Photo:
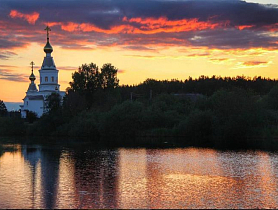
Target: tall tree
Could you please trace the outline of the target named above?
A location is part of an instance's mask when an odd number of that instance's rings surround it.
[[[5,116],[7,113],[7,109],[5,104],[1,99],[0,102],[0,116]]]
[[[86,104],[87,108],[90,108],[94,102],[95,103],[100,98],[100,94],[102,99],[104,96],[102,91],[107,89],[108,90],[112,90],[119,86],[119,81],[117,78],[117,73],[118,69],[109,63],[103,65],[100,72],[97,65],[93,63],[88,64],[84,64],[80,67],[78,71],[73,73],[72,76],[73,81],[70,83],[70,87],[68,90],[68,94],[78,93],[81,97],[85,96]],[[69,100],[67,102],[70,104],[77,104],[73,101],[69,101],[77,97],[71,97],[73,98],[68,97]]]
[[[100,87],[100,75],[97,64],[91,63],[89,64],[83,64],[81,67],[80,66],[78,71],[73,73],[72,76],[73,81],[71,82],[70,83],[71,89],[75,92],[77,92],[75,91],[83,93],[86,92],[94,92],[96,89]]]
[[[109,63],[105,64],[104,64],[101,69],[101,79],[102,89],[113,89],[118,87],[119,85],[119,79],[117,77],[117,73],[118,69]]]

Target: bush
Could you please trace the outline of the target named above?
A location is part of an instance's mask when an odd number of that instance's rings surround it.
[[[84,111],[72,119],[70,122],[63,125],[58,128],[56,134],[59,135],[63,136],[65,135],[75,137],[86,137],[99,138],[98,121],[99,114],[94,112],[86,112]]]
[[[177,134],[185,137],[192,140],[202,140],[200,141],[211,139],[213,131],[212,128],[213,119],[213,115],[211,111],[208,111],[194,110],[190,115],[180,122],[180,123],[177,128]]]
[[[255,97],[248,92],[241,89],[239,89],[232,91],[228,91],[224,90],[218,91],[210,98],[210,101],[212,106],[213,114],[215,118],[213,126],[214,126],[214,135],[221,139],[228,140],[235,140],[246,139],[248,135],[253,135],[263,124],[263,118],[264,114],[262,109],[257,102]]]
[[[26,127],[23,120],[20,118],[0,117],[0,136],[11,135],[15,136],[20,135],[24,135],[26,131]]]
[[[142,120],[142,114],[144,107],[142,103],[138,102],[135,102],[127,101],[123,103],[112,108],[112,110],[106,113],[101,124],[101,135],[106,136],[135,136],[140,133],[143,127]]]

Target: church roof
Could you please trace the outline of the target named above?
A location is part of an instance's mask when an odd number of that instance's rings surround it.
[[[35,96],[28,96],[28,99],[31,100],[44,100],[44,99],[43,95],[37,95]]]
[[[38,91],[35,83],[32,81],[30,84],[28,89],[27,92],[34,91],[38,92],[36,91]]]
[[[42,65],[42,69],[55,68],[56,70],[56,67],[54,61],[52,57],[44,57],[43,64]]]

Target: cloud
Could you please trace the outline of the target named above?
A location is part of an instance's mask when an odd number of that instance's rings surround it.
[[[150,47],[134,45],[129,45],[127,46],[123,46],[123,49],[125,49],[137,51],[158,51],[155,49]]]
[[[47,23],[52,27],[51,38],[52,44],[67,49],[93,50],[102,47],[120,46],[124,49],[137,50],[154,50],[158,47],[176,46],[205,47],[216,49],[243,49],[260,48],[277,49],[278,45],[278,10],[277,6],[249,3],[238,0],[188,0],[184,1],[160,0],[131,0],[127,4],[126,0],[96,0],[92,1],[82,0],[62,1],[51,0],[45,1],[30,0],[26,1],[14,0],[15,1],[2,0],[0,11],[0,47],[7,50],[25,47],[32,42],[45,43],[44,27]]]
[[[126,71],[127,70],[119,69],[117,73],[122,74],[126,72]]]
[[[59,66],[58,70],[67,71],[77,71],[78,69],[78,67],[74,66]]]
[[[211,63],[218,64],[231,63],[236,59],[224,58],[210,58],[209,60]]]
[[[190,57],[207,57],[211,54],[207,52],[204,53],[200,53],[188,54],[185,56]]]
[[[38,19],[39,17],[39,13],[35,12],[34,12],[30,14],[24,14],[20,12],[19,12],[16,10],[11,10],[9,15],[10,15],[11,18],[20,18],[25,20],[30,24],[34,25]]]
[[[1,52],[0,50],[0,60],[7,60],[13,56],[18,55],[16,53],[9,51],[5,51]]]
[[[257,68],[266,67],[270,65],[271,63],[272,65],[272,61],[267,61],[269,62],[263,61],[247,61],[243,62],[238,62],[234,68],[232,69],[248,68]]]
[[[246,61],[248,62],[244,62],[243,65],[248,66],[255,66],[268,64],[269,62],[254,61]]]
[[[28,76],[23,74],[20,74],[16,73],[12,70],[0,68],[0,80],[5,80],[17,82],[27,82],[28,80]]]

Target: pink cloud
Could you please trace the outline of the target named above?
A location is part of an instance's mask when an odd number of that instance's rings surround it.
[[[40,14],[38,12],[34,12],[30,14],[24,14],[20,12],[19,12],[16,10],[11,10],[10,14],[8,15],[12,18],[20,18],[25,20],[30,24],[34,25],[38,19]]]
[[[72,22],[55,22],[49,23],[49,26],[60,25],[62,30],[71,32],[76,31],[91,32],[95,32],[109,34],[127,33],[128,34],[149,34],[166,33],[181,32],[202,30],[219,28],[220,27],[224,27],[228,24],[225,22],[217,23],[213,23],[210,21],[200,21],[197,19],[184,19],[171,21],[164,17],[156,18],[133,18],[129,19],[125,17],[122,20],[124,24],[113,26],[109,29],[103,29],[93,24],[89,23],[82,23],[80,24]],[[133,26],[134,23],[139,24],[139,26]]]

